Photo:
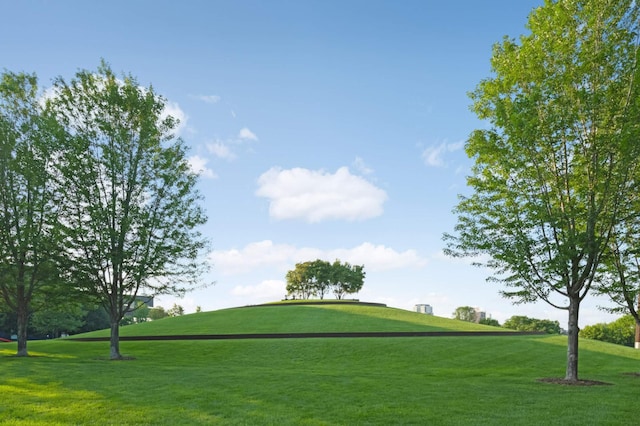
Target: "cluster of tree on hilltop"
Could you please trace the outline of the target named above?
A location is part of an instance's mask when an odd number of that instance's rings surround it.
[[[196,189],[197,175],[190,170],[184,142],[175,135],[178,121],[167,113],[166,101],[150,87],[144,88],[130,74],[118,78],[103,61],[96,71],[80,70],[70,82],[58,77],[50,90],[43,93],[34,74],[3,72],[0,76],[0,310],[15,315],[17,326],[18,356],[26,356],[29,319],[39,310],[76,303],[98,303],[108,313],[111,332],[110,355],[113,359],[121,358],[119,347],[119,323],[134,303],[137,294],[181,294],[199,283],[198,277],[208,266],[200,257],[207,242],[197,230],[207,219],[199,203],[201,197]]]
[[[332,263],[318,259],[318,260],[305,262],[296,264],[294,269],[287,272],[286,277],[287,286],[286,287],[288,297],[303,299],[308,299],[312,297],[318,297],[322,300],[327,293],[333,293],[337,299],[341,299],[347,294],[353,294],[359,292],[363,285],[365,274],[363,265],[351,265],[347,262],[342,263],[341,261],[337,260]]]

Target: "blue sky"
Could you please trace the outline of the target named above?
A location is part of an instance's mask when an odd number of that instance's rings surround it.
[[[558,320],[566,328],[566,313],[541,304],[515,306],[499,296],[500,286],[484,282],[488,272],[442,255],[442,233],[452,231],[456,219],[452,213],[458,194],[467,192],[465,178],[471,164],[462,147],[471,130],[484,126],[469,110],[468,92],[490,73],[491,46],[507,35],[515,38],[526,31],[527,15],[543,0],[378,1],[374,0],[208,1],[3,1],[3,23],[0,27],[0,67],[13,71],[36,72],[45,88],[58,74],[69,79],[79,69],[95,69],[103,57],[117,73],[130,73],[168,99],[169,110],[181,119],[180,136],[191,146],[190,161],[201,176],[200,187],[210,222],[202,229],[212,242],[212,271],[206,279],[217,284],[178,299],[163,296],[156,302],[168,308],[176,301],[192,313],[196,306],[209,310],[279,300],[285,296],[285,273],[298,262],[319,258],[364,264],[367,277],[358,298],[408,310],[418,303],[432,304],[435,315],[449,317],[458,305],[479,307],[501,322],[515,314]],[[581,310],[581,325],[614,319],[596,308],[602,301],[586,301]]]

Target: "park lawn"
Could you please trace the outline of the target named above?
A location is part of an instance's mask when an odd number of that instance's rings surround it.
[[[48,424],[296,424],[504,424],[633,424],[640,378],[625,373],[640,371],[640,351],[595,341],[581,341],[581,377],[611,383],[603,386],[578,387],[541,383],[538,378],[563,376],[566,353],[566,338],[562,336],[463,337],[262,339],[209,341],[140,341],[122,342],[123,353],[136,358],[128,361],[107,361],[108,343],[62,340],[29,342],[32,358],[14,358],[15,344],[0,344],[0,396],[0,424],[17,425]],[[171,332],[176,319],[158,321]],[[201,317],[199,322],[206,322],[208,312],[183,317]],[[328,310],[340,317],[344,312]],[[222,322],[219,312],[212,316]]]

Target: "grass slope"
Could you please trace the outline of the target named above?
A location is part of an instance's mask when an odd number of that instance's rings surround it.
[[[198,334],[277,333],[336,332],[397,331],[496,331],[495,327],[487,326],[417,313],[399,309],[375,306],[360,305],[322,304],[310,305],[270,305],[236,308],[188,315],[128,326],[121,328],[121,336],[133,336]],[[108,329],[82,335],[88,337],[108,336]]]
[[[286,425],[373,424],[564,424],[632,424],[640,379],[623,373],[639,370],[640,353],[630,348],[590,341],[581,341],[581,377],[609,382],[611,386],[569,387],[537,382],[538,377],[563,376],[567,342],[563,336],[510,336],[506,337],[481,337],[320,339],[205,341],[122,342],[123,353],[137,357],[134,361],[111,362],[102,360],[108,353],[108,343],[90,343],[65,340],[29,342],[33,357],[22,359],[12,357],[16,344],[0,344],[0,424],[17,425],[48,424],[282,424]],[[345,331],[363,331],[457,329],[474,325],[387,308],[328,305],[244,308],[202,313],[123,328],[123,332],[139,334],[208,333],[327,331],[340,327]]]

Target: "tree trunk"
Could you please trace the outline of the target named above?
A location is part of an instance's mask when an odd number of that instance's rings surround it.
[[[578,341],[579,333],[578,320],[580,299],[576,296],[572,296],[569,301],[568,339],[567,362],[565,380],[570,381],[578,381]]]
[[[637,315],[636,314],[636,318],[635,339],[635,349],[640,349],[640,321],[637,317]],[[638,308],[636,312],[636,313],[640,312],[640,293],[638,296]]]
[[[18,347],[16,356],[28,356],[27,345],[28,312],[27,306],[20,301],[18,304],[17,315],[17,341]]]
[[[112,317],[111,320],[110,331],[111,329],[110,338],[110,360],[117,360],[122,359],[119,348],[119,322]]]

